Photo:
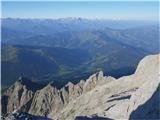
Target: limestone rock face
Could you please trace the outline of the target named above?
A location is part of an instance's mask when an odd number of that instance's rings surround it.
[[[30,107],[32,100],[33,97],[36,90],[37,90],[41,87],[40,86],[25,78],[19,78],[19,80],[12,86],[6,91],[2,97],[2,113],[6,113],[11,112],[15,109],[20,109],[24,111],[28,111]]]
[[[75,85],[74,84],[69,82],[65,87],[60,90],[62,92],[62,96],[67,96],[67,98],[65,97],[67,102],[65,103],[67,103],[72,100],[78,97],[82,94],[83,90],[84,81],[79,81],[81,82]],[[66,93],[67,91],[67,95],[65,95]]]
[[[36,92],[33,99],[29,112],[30,113],[36,115],[43,115],[41,116],[49,114],[49,112],[53,110],[53,108],[55,112],[62,107],[63,103],[62,99],[61,101],[60,93],[57,89],[50,84],[48,85],[42,89]]]
[[[137,119],[135,118],[144,119],[159,119],[160,117],[160,110],[159,105],[160,101],[159,97],[160,95],[160,91],[159,86],[158,88],[156,83],[154,87],[152,91],[150,88],[151,91],[145,93],[140,90],[147,90],[145,91],[149,90],[146,88],[149,87],[150,84],[146,85],[145,87],[138,90],[132,97],[128,107],[128,110],[130,114],[129,117],[129,119]]]
[[[28,112],[32,114],[37,115],[45,116],[51,113],[55,114],[62,110],[69,102],[90,91],[96,87],[97,86],[113,80],[115,78],[109,77],[104,77],[102,71],[101,71],[89,77],[86,81],[82,80],[77,84],[74,84],[70,82],[62,88],[58,89],[51,84],[49,84],[45,87],[39,87],[34,83],[24,78],[20,78],[17,82],[6,91],[2,98],[2,109],[3,113],[6,113],[11,112],[15,109],[22,110],[25,112]]]
[[[2,113],[8,113],[14,111],[15,109],[20,110],[23,112],[27,112],[33,115],[40,116],[46,116],[55,120],[73,120],[88,119],[93,118],[93,120],[98,119],[156,119],[160,119],[159,115],[160,113],[159,103],[159,99],[160,89],[159,90],[160,82],[160,76],[159,69],[160,55],[151,55],[144,58],[139,64],[136,71],[133,75],[127,76],[122,77],[118,79],[108,76],[104,76],[102,71],[96,73],[89,77],[86,81],[82,80],[78,83],[74,84],[70,82],[60,89],[58,89],[54,86],[51,83],[44,87],[38,87],[38,85],[30,81],[21,78],[12,86],[6,91],[2,97]]]
[[[92,90],[97,86],[104,85],[102,84],[107,84],[109,82],[113,80],[115,80],[115,78],[109,77],[104,76],[102,71],[99,72],[95,74],[94,74],[87,79],[83,87],[83,91],[84,93],[88,92]]]
[[[11,113],[10,113],[4,117],[1,118],[1,120],[53,120],[51,119],[46,117],[36,116],[29,114],[25,112],[17,111],[19,110],[15,110]]]
[[[83,84],[81,81],[80,84],[74,85],[73,83],[69,83],[61,89],[59,90],[55,88],[55,87],[50,84],[46,86],[46,87],[40,90],[35,93],[31,107],[29,111],[29,113],[31,113],[37,115],[47,115],[51,112],[56,113],[59,111],[73,99],[79,97],[82,93],[83,89],[82,88]]]
[[[74,84],[70,82],[62,88],[59,90],[55,88],[55,87],[50,84],[45,87],[42,89],[36,92],[32,101],[31,107],[29,111],[29,113],[31,113],[35,115],[43,115],[41,116],[47,115],[51,113],[52,113],[55,115],[60,111],[71,101],[82,95],[82,94],[87,92],[90,91],[96,87],[98,81],[102,81],[100,80],[106,77],[103,77],[103,73],[102,71],[93,75],[88,79],[87,78],[86,82],[82,80],[77,84],[74,85]]]
[[[98,80],[99,80],[98,77],[99,74],[97,73],[93,75],[89,77],[89,78],[84,85],[83,90],[84,88],[84,92],[86,92],[90,91],[95,88]]]
[[[116,119],[137,119],[141,118],[146,119],[150,118],[153,119],[159,119],[160,109],[158,106],[159,97],[159,89],[158,87],[160,83],[159,69],[160,55],[152,55],[147,57],[146,57],[140,62],[136,71],[134,75],[126,76],[122,77],[117,80],[113,80],[108,83],[103,85],[97,86],[93,89],[91,88],[93,87],[87,87],[90,91],[82,95],[73,101],[70,102],[61,112],[56,115],[52,116],[52,114],[50,114],[54,119],[59,120],[71,120],[83,118],[93,118],[99,119],[97,118]],[[89,78],[93,83],[92,86],[95,86],[96,81],[98,81],[96,75],[94,75]],[[88,82],[85,83],[88,84]]]
[[[138,118],[143,119],[158,119],[160,116],[159,99],[160,91],[159,86],[160,88],[160,72],[159,70],[160,66],[159,62],[160,60],[160,56],[156,55],[158,56],[149,56],[144,59],[138,67],[138,68],[135,74],[138,79],[144,81],[144,84],[141,86],[139,88],[135,93],[133,93],[129,102],[128,108],[128,112],[130,116],[130,119],[135,119],[138,115]]]
[[[131,83],[133,84],[128,84],[131,90],[136,89],[128,95],[130,95],[130,98],[126,100],[124,98],[123,101],[115,105],[107,112],[106,113],[111,116],[113,116],[112,118],[116,119],[120,118],[127,119],[125,118],[129,119],[129,118],[133,112],[133,111],[137,111],[138,108],[143,105],[146,106],[145,104],[150,100],[155,93],[158,94],[159,94],[157,90],[160,83],[159,69],[160,55],[153,55],[145,57],[141,62],[140,62],[134,75],[132,75],[128,77],[123,77],[118,80],[122,82],[127,80],[127,82]],[[147,104],[148,107],[147,107],[137,114],[137,116],[134,116],[134,119],[140,118],[142,117],[139,116],[143,116],[142,119],[145,116],[148,116],[147,119],[149,119],[149,113],[151,114],[153,111],[154,117],[159,116],[154,114],[159,114],[160,109],[157,110],[155,106],[156,105],[151,105]],[[154,101],[155,103],[159,99],[157,94],[157,97],[154,97]],[[125,91],[126,93],[129,91]],[[126,87],[122,88],[125,89],[125,88]],[[152,104],[151,102],[150,104]],[[124,112],[121,112],[122,111]]]

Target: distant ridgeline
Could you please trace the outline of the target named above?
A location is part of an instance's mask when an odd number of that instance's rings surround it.
[[[120,30],[108,28],[108,26],[111,27],[113,21],[92,21],[84,19],[65,19],[49,20],[15,19],[2,19],[2,86],[8,86],[14,83],[17,78],[22,75],[39,82],[46,83],[51,81],[60,88],[69,81],[76,83],[83,79],[87,78],[88,76],[97,71],[102,70],[104,71],[106,75],[110,75],[116,77],[116,78],[125,75],[132,74],[136,68],[137,64],[142,58],[148,54],[153,54],[159,52],[159,39],[158,35],[159,33],[157,25],[149,25],[149,23],[142,24],[142,27],[139,23],[134,25],[139,27],[132,28],[133,24],[128,25],[127,29],[122,29]],[[126,23],[119,20],[119,24],[122,23]]]

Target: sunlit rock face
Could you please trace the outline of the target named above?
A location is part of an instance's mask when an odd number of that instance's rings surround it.
[[[45,117],[41,116],[37,116],[29,114],[28,113],[16,110],[14,110],[14,111],[8,114],[4,117],[1,117],[1,120],[52,120],[52,119]]]
[[[21,78],[12,86],[6,91],[2,97],[2,113],[6,114],[12,112],[15,110],[21,111],[19,113],[27,112],[27,113],[38,116],[46,116],[49,118],[56,120],[72,120],[91,119],[95,120],[102,119],[155,119],[159,119],[160,109],[158,106],[159,102],[159,93],[160,76],[159,69],[160,55],[151,55],[144,58],[139,64],[134,74],[129,76],[125,76],[118,79],[108,76],[104,76],[102,71],[96,73],[92,75],[86,80],[82,80],[78,83],[74,84],[70,82],[60,89],[58,89],[53,85],[51,83],[44,87],[40,86],[33,82],[25,79]]]
[[[136,119],[140,118],[149,119],[149,118],[154,119],[159,119],[159,114],[160,108],[158,108],[159,94],[159,89],[158,87],[160,83],[159,76],[159,60],[160,56],[158,55],[153,55],[145,57],[141,62],[140,62],[136,71],[135,74],[129,76],[125,76],[118,79],[117,80],[113,80],[105,84],[98,86],[97,86],[90,91],[84,94],[83,94],[75,100],[70,102],[62,111],[55,116],[50,115],[56,119],[70,119],[70,120],[83,118],[87,119],[91,118],[96,119],[100,118],[113,119]],[[93,81],[95,80],[93,79],[89,79]],[[92,76],[95,77],[95,75]]]
[[[3,114],[10,112],[11,112],[15,109],[21,109],[23,111],[28,111],[30,109],[32,100],[35,92],[39,89],[41,89],[42,86],[35,83],[31,81],[26,78],[20,77],[15,84],[10,87],[7,91],[5,91],[4,95],[2,97],[2,114],[5,113]]]

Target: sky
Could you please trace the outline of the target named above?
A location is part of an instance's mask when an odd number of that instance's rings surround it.
[[[59,2],[53,1],[44,2],[40,1],[31,2],[20,1],[22,2],[14,1],[4,1],[1,3],[2,7],[2,18],[9,18],[7,17],[14,18],[50,18],[54,19],[59,18],[74,17],[78,17],[92,19],[104,19],[133,20],[158,20],[159,9],[158,6],[158,2],[154,1],[155,2],[149,2],[143,1],[139,2],[134,1],[130,2],[125,1],[117,2],[119,1],[109,2],[82,2],[84,1],[78,2],[67,2],[63,1]]]

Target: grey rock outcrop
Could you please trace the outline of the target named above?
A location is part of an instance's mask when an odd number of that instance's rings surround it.
[[[156,106],[158,104],[159,94],[159,90],[157,91],[158,87],[160,83],[159,74],[159,69],[160,55],[152,55],[144,58],[139,64],[136,71],[134,75],[126,76],[122,77],[117,80],[113,80],[108,83],[103,85],[97,86],[95,88],[88,92],[82,95],[73,101],[70,102],[61,112],[56,115],[52,116],[52,114],[50,114],[50,116],[57,120],[72,120],[76,119],[76,116],[79,116],[79,118],[85,118],[85,116],[90,116],[90,118],[94,118],[94,116],[97,116],[97,118],[101,118],[120,119],[132,119],[145,118],[144,115],[149,117],[145,117],[148,118],[160,119],[159,114],[160,108]],[[146,107],[140,109],[140,105],[141,106],[143,107],[143,105]],[[146,103],[147,103],[147,107],[145,104]],[[147,102],[150,101],[151,99],[151,102]]]
[[[160,96],[160,90],[158,87],[155,93],[154,91],[154,93],[145,103],[138,106],[137,107],[137,103],[135,100],[135,103],[136,109],[132,111],[129,117],[130,120],[133,120],[137,118],[142,119],[148,119],[152,120],[159,119],[160,117],[160,99],[158,99]]]
[[[2,98],[2,110],[4,114],[7,113],[11,112],[15,109],[21,110],[22,111],[32,113],[30,114],[45,116],[51,113],[51,112],[56,114],[61,110],[71,101],[95,88],[97,86],[104,83],[109,82],[115,78],[108,77],[108,78],[103,76],[103,72],[101,71],[97,73],[88,78],[86,81],[82,80],[77,84],[74,84],[70,82],[62,88],[58,89],[51,84],[48,84],[47,86],[39,88],[38,85],[25,78],[21,78],[12,86],[6,91]]]
[[[84,93],[88,92],[92,90],[97,86],[101,86],[101,85],[109,83],[110,81],[114,81],[116,79],[110,76],[108,77],[104,76],[102,71],[101,71],[99,72],[95,74],[94,74],[87,79],[83,87],[83,91]]]
[[[31,105],[31,109],[30,107],[29,113],[31,113],[35,115],[47,115],[51,113],[52,113],[55,115],[60,111],[71,101],[77,98],[83,94],[87,92],[92,90],[93,89],[98,85],[98,81],[102,81],[105,77],[103,77],[103,72],[101,71],[93,75],[86,80],[86,82],[83,80],[81,80],[78,84],[74,84],[70,82],[62,88],[59,90],[55,88],[55,87],[50,84],[35,93],[32,104]]]
[[[23,111],[28,111],[30,108],[33,96],[36,91],[37,90],[41,88],[41,86],[31,81],[26,78],[20,77],[18,81],[7,90],[2,97],[1,103],[2,107],[2,114],[8,113],[14,111],[14,109],[21,109]]]
[[[45,115],[49,114],[49,113],[54,107],[55,112],[56,111],[62,107],[63,103],[61,99],[59,91],[54,87],[50,84],[48,85],[42,89],[36,92],[33,99],[30,110],[29,109],[29,113],[36,115],[43,115],[41,116]]]
[[[62,120],[87,119],[98,119],[102,118],[107,119],[139,119],[137,118],[146,119],[150,118],[153,119],[159,119],[160,109],[158,106],[160,89],[159,90],[160,80],[159,65],[160,59],[160,55],[152,55],[144,58],[139,64],[134,74],[129,76],[125,76],[118,79],[108,76],[104,76],[102,71],[96,73],[89,77],[86,81],[82,80],[78,83],[74,84],[70,82],[62,88],[58,89],[54,86],[51,83],[44,87],[38,87],[38,85],[30,81],[23,79],[25,78],[19,80],[5,92],[2,98],[2,113],[10,113],[16,109],[31,114],[38,116],[47,116],[56,120]]]
[[[1,118],[1,120],[52,120],[52,119],[45,117],[40,116],[36,116],[23,112],[14,110],[13,112],[8,114],[4,117]]]

